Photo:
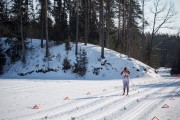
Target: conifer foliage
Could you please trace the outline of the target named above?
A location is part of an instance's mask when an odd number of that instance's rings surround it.
[[[73,67],[72,71],[74,72],[72,73],[75,73],[81,77],[85,76],[86,74],[88,61],[87,54],[85,50],[83,49],[84,50],[80,49],[80,51],[78,55],[76,57],[76,62]]]
[[[1,48],[1,44],[0,47],[0,64],[1,62],[0,67],[0,74],[4,73],[3,72],[3,65],[5,65],[6,59],[4,54],[3,53],[3,49]]]
[[[64,70],[64,72],[65,72],[71,68],[71,65],[69,60],[68,57],[66,57],[63,62],[63,66],[62,70]]]
[[[162,7],[163,9],[168,8],[168,9],[160,11],[162,16],[157,15],[158,11],[154,11],[154,18],[158,19],[153,22],[154,30],[150,33],[144,33],[145,27],[151,25],[150,19],[148,21],[145,19],[147,15],[144,11],[144,6],[147,6],[149,0],[77,0],[0,0],[0,37],[4,37],[12,42],[11,49],[9,48],[6,52],[7,56],[10,57],[10,61],[13,63],[20,59],[25,63],[27,54],[27,38],[31,38],[42,39],[39,43],[42,49],[46,45],[46,56],[49,57],[48,53],[49,48],[53,45],[66,43],[66,49],[67,55],[69,50],[71,50],[70,42],[76,42],[76,47],[75,54],[77,57],[77,64],[75,68],[78,68],[81,55],[78,55],[79,50],[78,47],[78,42],[85,43],[86,46],[88,42],[89,43],[101,46],[101,58],[105,58],[104,51],[104,47],[108,48],[137,59],[149,64],[150,65],[155,68],[161,64],[158,61],[158,59],[164,62],[164,59],[157,55],[157,49],[154,49],[158,44],[160,40],[157,33],[164,23],[169,23],[169,19],[175,15],[173,4],[170,4],[166,6]],[[178,51],[174,51],[174,55],[172,59],[170,57],[166,63],[169,62],[166,66],[171,67],[175,62],[175,66],[179,65],[178,64]],[[175,41],[175,44],[172,40],[172,44],[178,46],[179,41]],[[153,9],[155,10],[161,9],[161,5],[159,6],[153,6],[158,9]],[[162,0],[151,0],[159,3],[164,1]],[[162,17],[167,13],[167,17]],[[173,47],[174,50],[179,47]],[[162,24],[158,25],[159,22],[160,24],[162,19]],[[143,26],[141,30],[141,24],[143,24]],[[170,39],[166,35],[166,39]],[[42,42],[46,39],[46,43]],[[76,73],[79,70],[75,69]],[[167,50],[172,51],[171,48]],[[141,20],[143,23],[140,23]],[[14,41],[11,40],[17,39]],[[158,65],[154,64],[158,63]]]

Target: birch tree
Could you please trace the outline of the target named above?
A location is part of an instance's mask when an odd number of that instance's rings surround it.
[[[150,41],[148,45],[148,64],[151,65],[151,61],[153,48],[154,37],[157,32],[158,34],[158,31],[162,28],[166,27],[167,28],[165,25],[172,22],[171,20],[176,14],[174,6],[175,5],[171,2],[164,2],[164,0],[154,0],[153,7],[154,8],[150,11],[153,13],[153,19],[152,28],[151,37]]]

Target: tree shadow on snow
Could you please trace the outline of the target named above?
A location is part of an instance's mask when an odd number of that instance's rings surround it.
[[[137,87],[144,88],[155,88],[168,87],[180,87],[180,81],[175,81],[177,82],[172,82],[168,83],[168,82],[161,83],[157,83],[142,85],[136,85]]]
[[[73,100],[77,100],[90,99],[101,99],[113,97],[118,97],[122,95],[118,94],[115,94],[113,95],[109,95],[105,96],[107,95],[103,96],[93,96],[87,97],[77,98]]]

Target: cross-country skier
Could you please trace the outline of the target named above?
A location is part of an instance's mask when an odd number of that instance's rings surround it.
[[[121,74],[123,77],[123,96],[125,93],[126,88],[127,90],[127,94],[125,95],[128,95],[129,89],[129,78],[130,80],[129,75],[130,73],[128,69],[127,68],[126,66],[123,71],[122,70]]]

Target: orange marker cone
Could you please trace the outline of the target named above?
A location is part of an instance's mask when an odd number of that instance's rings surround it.
[[[152,120],[161,120],[159,118],[155,116]]]
[[[174,100],[176,99],[172,97],[170,100]]]
[[[70,100],[70,97],[66,96],[68,97],[65,97],[65,100]]]
[[[163,107],[162,105],[162,108],[169,108],[169,107],[166,103]]]
[[[103,91],[108,91],[105,89],[103,89]]]
[[[91,92],[87,92],[87,95],[91,95]]]
[[[39,109],[39,107],[40,106],[36,105],[32,108],[35,109]]]

